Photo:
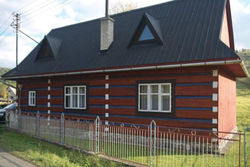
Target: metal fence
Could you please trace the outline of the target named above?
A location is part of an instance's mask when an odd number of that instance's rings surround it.
[[[37,113],[36,115],[20,115],[16,121],[9,124],[11,128],[17,129],[25,133],[60,144],[70,146],[93,153],[106,156],[121,161],[132,162],[136,165],[158,167],[184,167],[189,166],[196,167],[238,167],[243,166],[243,158],[241,158],[242,151],[241,140],[242,133],[234,133],[186,129],[157,126],[155,121],[152,121],[150,125],[131,125],[115,122],[117,123],[111,122],[107,125],[102,123],[98,116],[95,120],[73,117],[67,117],[63,114],[59,116],[57,115],[45,115]]]

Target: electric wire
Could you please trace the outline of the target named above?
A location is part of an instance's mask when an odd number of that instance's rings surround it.
[[[53,8],[54,10],[66,4],[68,4],[72,2],[74,0],[64,0],[63,2],[55,6],[51,6],[44,10],[36,13],[31,17],[27,17],[27,15],[25,19],[22,19],[21,23],[25,23],[24,26],[26,26],[30,24],[33,20],[33,18],[36,18],[33,16],[38,16],[43,14],[45,12]]]

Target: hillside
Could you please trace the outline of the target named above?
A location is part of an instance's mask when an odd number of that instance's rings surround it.
[[[244,60],[244,64],[245,64],[247,68],[249,73],[250,73],[250,49],[242,49],[235,52]],[[240,78],[236,80],[238,81],[237,84],[237,89],[243,89],[245,88],[250,89],[250,78]]]
[[[0,83],[0,98],[6,98],[7,96],[7,89],[6,91],[7,87],[6,85],[4,85],[1,81]],[[2,76],[2,75],[10,70],[11,69],[7,68],[0,67],[0,76]],[[14,85],[16,83],[14,82],[8,81],[7,83]]]

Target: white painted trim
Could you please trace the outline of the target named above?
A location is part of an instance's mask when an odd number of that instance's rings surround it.
[[[218,124],[218,120],[216,119],[212,119],[212,124]]]
[[[105,100],[109,100],[109,94],[105,94]]]
[[[218,101],[218,94],[217,93],[213,93],[212,98],[213,101]]]
[[[49,87],[48,85],[48,91],[52,90],[51,89],[50,85]]]
[[[213,81],[213,88],[218,88],[218,81]]]
[[[219,130],[216,128],[212,128],[212,131],[217,132]]]
[[[105,75],[105,80],[109,80],[109,75]]]
[[[109,123],[106,119],[105,121],[105,125],[109,125]]]
[[[105,109],[109,109],[109,104],[105,104]]]
[[[106,118],[109,117],[109,113],[105,113],[105,116]]]
[[[218,70],[214,70],[212,71],[213,75],[212,73],[213,77],[217,77],[218,75]]]
[[[109,84],[107,82],[105,85],[105,89],[109,89]]]
[[[51,99],[51,95],[49,93],[48,95],[48,100],[50,100]]]
[[[237,60],[233,60],[217,61],[206,62],[196,63],[188,63],[178,64],[162,65],[150,66],[140,67],[126,68],[114,69],[96,70],[73,72],[51,73],[49,74],[27,75],[21,76],[7,77],[3,78],[6,79],[17,79],[26,78],[45,77],[56,76],[73,75],[81,74],[98,73],[109,72],[128,71],[141,70],[160,69],[174,68],[181,67],[186,67],[210,65],[215,65],[234,64],[239,64],[243,67],[244,67],[243,69],[248,77],[249,75],[246,70],[245,68],[243,63],[242,65],[242,60],[238,59]]]
[[[213,112],[218,112],[218,107],[217,106],[213,106],[212,109]]]
[[[48,107],[52,106],[51,105],[49,101],[48,103]]]

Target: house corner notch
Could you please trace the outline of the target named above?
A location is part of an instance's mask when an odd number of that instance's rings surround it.
[[[105,9],[106,9],[105,13],[105,17],[103,18],[101,18],[101,26],[100,43],[100,50],[103,51],[108,50],[110,46],[114,40],[114,19],[112,19],[109,15],[109,2],[110,1],[106,0],[106,5]]]

